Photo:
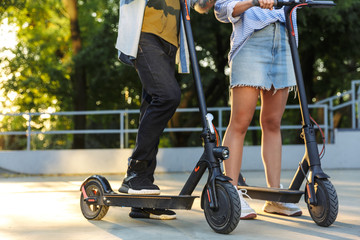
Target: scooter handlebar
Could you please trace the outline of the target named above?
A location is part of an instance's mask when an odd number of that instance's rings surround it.
[[[310,7],[317,8],[327,8],[332,7],[336,5],[333,1],[316,1],[292,0],[274,0],[274,7],[279,8],[280,8],[283,6],[295,6],[301,4],[306,4]],[[260,6],[259,0],[252,0],[253,6]]]
[[[253,7],[254,6],[260,6],[259,0],[252,0]],[[276,0],[274,0],[274,6],[277,6],[278,5],[278,1]]]

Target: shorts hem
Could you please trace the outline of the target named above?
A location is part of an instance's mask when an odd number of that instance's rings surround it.
[[[270,90],[274,89],[273,95],[276,94],[277,91],[282,89],[289,88],[289,93],[293,91],[295,92],[295,95],[294,99],[296,96],[296,85],[288,86],[277,88],[275,88],[272,84],[272,87],[268,88],[267,88],[263,86],[259,86],[246,84],[235,84],[237,85],[232,85],[231,84],[230,89],[238,87],[250,87],[262,90],[270,91]]]

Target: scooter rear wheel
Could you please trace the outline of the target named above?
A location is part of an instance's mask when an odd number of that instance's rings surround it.
[[[89,203],[84,199],[84,195],[81,191],[80,203],[80,207],[83,215],[86,219],[91,220],[101,220],[106,214],[108,212],[109,206],[103,205],[101,205],[103,196],[104,195],[104,191],[100,182],[96,180],[90,180],[85,184],[84,188],[87,196],[89,197],[93,197],[97,199],[97,203]]]
[[[225,234],[232,232],[237,226],[239,222],[241,213],[241,206],[239,197],[237,192],[231,183],[225,182],[217,181],[215,186],[216,190],[216,194],[219,208],[215,209],[210,209],[208,197],[205,193],[202,198],[204,209],[205,218],[210,226],[215,232]]]
[[[315,184],[314,184],[317,201],[317,205],[312,205],[308,203],[308,194],[305,190],[305,200],[307,204],[309,212],[312,218],[316,224],[320,226],[327,227],[331,225],[335,220],[337,216],[338,212],[338,199],[336,191],[334,187],[330,181],[326,179],[315,179]]]

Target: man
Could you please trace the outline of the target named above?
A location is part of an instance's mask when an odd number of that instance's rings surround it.
[[[127,174],[118,192],[132,194],[161,194],[158,186],[154,184],[154,173],[156,166],[156,157],[158,150],[159,138],[167,124],[175,112],[180,102],[181,94],[180,88],[175,77],[175,62],[179,62],[179,72],[188,73],[188,53],[179,0],[120,0],[120,13],[118,37],[116,47],[119,51],[119,59],[123,62],[134,66],[138,73],[143,89],[140,111],[140,120],[135,149],[129,159]],[[175,219],[176,215],[174,211],[163,209],[154,209],[132,208],[129,216],[135,218]],[[194,0],[190,5],[200,12],[205,12],[213,6],[213,0],[197,2]]]

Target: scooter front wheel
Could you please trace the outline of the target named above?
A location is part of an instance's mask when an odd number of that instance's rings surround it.
[[[317,205],[313,205],[308,203],[308,194],[305,190],[305,200],[307,204],[309,212],[312,218],[316,224],[320,226],[327,227],[331,225],[335,220],[337,216],[338,212],[338,199],[336,191],[334,187],[330,181],[326,179],[316,179],[314,184],[317,202]]]
[[[209,197],[205,194],[202,198],[204,209],[205,218],[210,226],[215,232],[225,234],[232,232],[237,226],[240,220],[241,208],[240,200],[238,194],[236,190],[231,183],[227,182],[217,181],[215,185],[216,190],[216,194],[218,202],[218,208],[214,209],[210,208],[209,203]]]
[[[91,180],[84,184],[84,190],[87,196],[88,200],[86,200],[84,195],[82,191],[81,193],[80,202],[80,207],[83,215],[86,219],[91,220],[101,220],[106,214],[108,212],[109,206],[108,206],[101,204],[103,199],[104,191],[101,184],[98,180]],[[93,201],[89,201],[90,198]]]

